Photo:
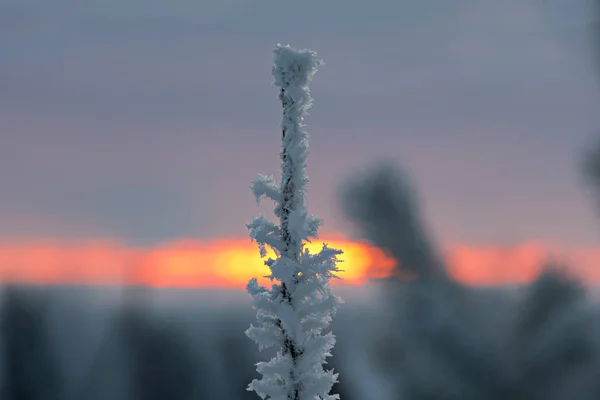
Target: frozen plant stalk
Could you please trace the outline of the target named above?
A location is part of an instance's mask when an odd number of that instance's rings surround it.
[[[263,378],[253,380],[248,387],[248,391],[255,391],[262,399],[283,400],[328,400],[339,399],[338,395],[329,395],[338,375],[332,370],[324,370],[323,365],[335,343],[335,336],[330,332],[325,332],[331,321],[341,300],[332,293],[329,281],[337,270],[337,256],[343,252],[324,245],[319,253],[311,254],[303,245],[311,238],[317,238],[321,220],[313,216],[307,216],[304,197],[307,184],[306,166],[308,139],[301,122],[312,101],[308,84],[322,62],[313,51],[296,50],[286,46],[276,45],[275,60],[272,72],[280,92],[279,97],[283,106],[281,169],[281,181],[278,185],[271,176],[259,175],[250,186],[258,202],[264,197],[271,199],[276,205],[274,212],[279,219],[279,224],[272,223],[262,215],[254,218],[248,225],[250,237],[258,243],[262,258],[266,256],[266,245],[276,253],[276,259],[269,258],[265,263],[271,271],[272,288],[260,287],[255,278],[248,283],[247,290],[253,297],[259,325],[248,328],[246,335],[257,343],[260,350],[271,347],[278,348],[276,356],[269,361],[257,363],[257,370]]]

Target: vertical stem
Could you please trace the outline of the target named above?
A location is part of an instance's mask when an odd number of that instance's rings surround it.
[[[288,155],[287,148],[286,134],[290,134],[286,129],[286,124],[282,123],[282,139],[283,147],[281,155],[282,163],[282,182],[281,186],[282,196],[280,223],[282,240],[283,244],[282,255],[288,257],[294,261],[298,261],[298,256],[296,238],[294,238],[289,229],[289,217],[290,213],[295,207],[295,191],[293,175],[295,171],[293,167],[293,159]],[[295,375],[294,368],[302,352],[283,327],[279,319],[277,324],[285,338],[284,343],[283,354],[289,354],[292,360],[292,368],[290,372],[290,379],[294,381]],[[285,89],[281,88],[279,97],[282,104],[284,122],[288,117],[289,109],[293,106],[293,100],[287,98],[285,94]],[[281,288],[281,294],[284,300],[293,307],[292,294],[292,288],[287,286],[293,282],[282,282]],[[290,400],[300,400],[300,389],[299,385],[294,385],[293,393],[287,393]]]
[[[253,380],[248,389],[256,391],[261,397],[279,398],[281,390],[285,390],[287,400],[301,400],[307,390],[314,390],[323,384],[334,383],[338,375],[322,371],[323,360],[311,368],[301,365],[301,360],[308,355],[305,351],[305,342],[321,335],[321,329],[306,330],[303,319],[307,307],[319,303],[324,305],[327,300],[309,297],[297,299],[297,288],[313,275],[312,264],[316,262],[322,267],[323,261],[315,261],[309,256],[303,258],[303,241],[307,234],[306,213],[304,194],[308,179],[305,173],[307,150],[307,134],[303,131],[301,122],[306,110],[312,105],[308,83],[322,62],[315,53],[308,50],[299,51],[286,46],[277,45],[272,73],[275,78],[283,113],[281,128],[282,150],[280,154],[282,175],[277,196],[267,196],[276,200],[275,214],[279,217],[279,226],[264,222],[259,226],[252,226],[252,237],[262,237],[258,241],[261,246],[268,244],[276,251],[278,259],[267,262],[272,271],[271,278],[279,282],[270,290],[258,287],[255,279],[250,282],[248,288],[257,301],[264,301],[267,294],[273,305],[269,312],[275,320],[263,322],[264,328],[252,327],[245,333],[262,347],[276,344],[279,348],[277,355],[271,362],[285,368],[285,373],[279,369],[268,371],[268,365],[262,364],[257,368],[263,375],[262,380]],[[329,333],[327,339],[314,353],[314,358],[323,359],[335,341]],[[272,232],[279,231],[278,243],[266,243],[265,228]],[[315,285],[318,290],[321,283],[318,275],[316,281],[306,283]],[[259,198],[264,194],[264,187],[254,193]],[[315,316],[327,315],[325,308],[320,312],[314,311]],[[331,265],[336,262],[332,253],[328,260]],[[263,328],[267,330],[270,337],[266,337]],[[262,185],[271,184],[263,179]],[[289,272],[280,270],[289,267]]]
[[[293,159],[288,156],[286,135],[290,133],[286,131],[286,124],[284,123],[282,129],[282,136],[283,148],[281,156],[282,162],[282,183],[281,187],[282,193],[282,211],[280,219],[280,224],[282,232],[283,250],[283,254],[294,260],[298,260],[297,244],[295,239],[289,230],[289,214],[295,207],[295,190],[293,177],[294,169]],[[284,122],[288,117],[289,109],[293,106],[293,100],[286,98],[285,89],[281,88],[279,97],[282,104]]]

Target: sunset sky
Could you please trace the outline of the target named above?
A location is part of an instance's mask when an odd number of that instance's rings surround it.
[[[469,260],[471,267],[516,256],[521,248],[559,248],[590,263],[600,246],[600,220],[582,184],[578,166],[582,152],[600,129],[597,114],[600,98],[594,69],[590,61],[585,0],[507,0],[405,1],[307,0],[300,2],[233,0],[108,0],[82,3],[74,0],[5,0],[0,3],[0,263],[1,272],[15,269],[15,259],[42,247],[67,252],[90,243],[112,243],[124,253],[110,253],[114,264],[127,252],[150,252],[191,240],[197,248],[228,238],[244,249],[245,222],[258,213],[272,210],[269,204],[257,208],[248,186],[256,173],[278,174],[280,108],[271,75],[272,49],[277,42],[315,49],[326,61],[311,85],[315,102],[307,121],[310,140],[308,210],[325,219],[324,232],[332,237],[351,236],[336,207],[336,188],[352,171],[381,156],[392,157],[408,169],[418,188],[424,214],[438,243],[447,248],[489,252]],[[20,270],[47,265],[51,257],[32,257]],[[80,256],[81,270],[97,256]]]

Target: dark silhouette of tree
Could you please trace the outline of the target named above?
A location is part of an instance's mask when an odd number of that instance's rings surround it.
[[[585,181],[591,187],[593,196],[598,203],[597,205],[600,209],[600,139],[596,138],[594,143],[591,143],[584,153],[582,167]],[[590,12],[593,16],[590,24],[588,28],[590,48],[597,73],[597,77],[600,83],[600,0],[590,0]]]
[[[598,78],[600,78],[600,0],[591,0],[591,11],[592,17],[590,25],[588,31],[591,37],[590,39],[592,53],[598,73]]]
[[[128,353],[131,377],[130,386],[132,400],[162,400],[166,399],[189,400],[197,398],[195,393],[196,377],[195,371],[196,367],[190,347],[181,333],[176,326],[154,321],[135,303],[126,304],[119,319],[119,329],[120,337]]]
[[[227,313],[227,318],[222,318],[218,322],[220,326],[225,327],[220,332],[217,345],[220,356],[220,368],[224,373],[228,380],[227,391],[228,398],[240,400],[256,400],[256,394],[245,390],[248,382],[255,378],[257,374],[252,366],[258,356],[258,352],[248,346],[243,330],[242,325],[235,321],[231,321],[235,316]]]
[[[523,286],[515,294],[465,286],[443,271],[447,266],[439,257],[425,227],[411,189],[404,174],[392,164],[383,164],[350,181],[342,196],[344,213],[360,230],[364,238],[394,256],[398,262],[395,275],[387,281],[384,294],[391,310],[388,337],[399,344],[395,359],[384,360],[399,398],[417,400],[537,399],[551,400],[600,398],[600,383],[597,378],[600,370],[600,343],[598,339],[598,310],[579,281],[568,274],[563,267],[548,262],[534,282]],[[416,278],[406,281],[400,280],[404,269]]]
[[[40,289],[28,289],[14,286],[10,286],[4,289],[1,317],[1,328],[4,352],[5,385],[1,398],[5,400],[58,400],[63,398],[63,382],[58,358],[49,336],[49,327],[47,321],[47,311],[48,299],[46,294]]]

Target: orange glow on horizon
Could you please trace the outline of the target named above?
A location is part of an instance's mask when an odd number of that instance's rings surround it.
[[[40,284],[116,284],[143,285],[153,287],[230,287],[243,288],[251,278],[256,277],[263,285],[270,281],[265,277],[270,272],[264,261],[275,254],[269,249],[266,258],[261,259],[257,246],[248,239],[220,239],[211,241],[185,240],[175,241],[152,249],[137,249],[127,248],[114,241],[59,242],[55,241],[0,241],[0,283],[22,282]],[[334,280],[333,283],[360,284],[372,277],[381,277],[389,275],[394,265],[394,261],[385,257],[382,251],[357,242],[336,239],[309,242],[305,246],[313,253],[319,251],[323,243],[345,251],[338,258],[342,261],[338,266],[342,270],[338,275],[343,281]]]
[[[138,249],[125,246],[115,241],[0,240],[0,283],[65,284],[116,284],[143,285],[153,287],[224,288],[244,288],[249,279],[256,276],[263,285],[269,281],[264,277],[270,273],[259,253],[256,244],[247,239],[220,239],[211,241],[189,240],[174,241],[151,249]],[[539,272],[543,261],[547,260],[549,254],[560,255],[559,261],[563,261],[588,283],[600,283],[600,269],[596,268],[600,261],[600,248],[577,248],[535,243],[528,243],[512,247],[461,245],[447,246],[445,254],[450,273],[465,284],[486,285],[530,282]],[[317,240],[306,245],[311,252],[317,252],[324,242],[345,252],[339,257],[343,262],[339,263],[341,281],[333,280],[332,284],[361,284],[372,278],[388,277],[392,272],[396,261],[385,256],[382,251],[360,242],[347,240],[340,236],[332,236],[331,240]],[[274,257],[273,252],[268,252],[267,257]]]

